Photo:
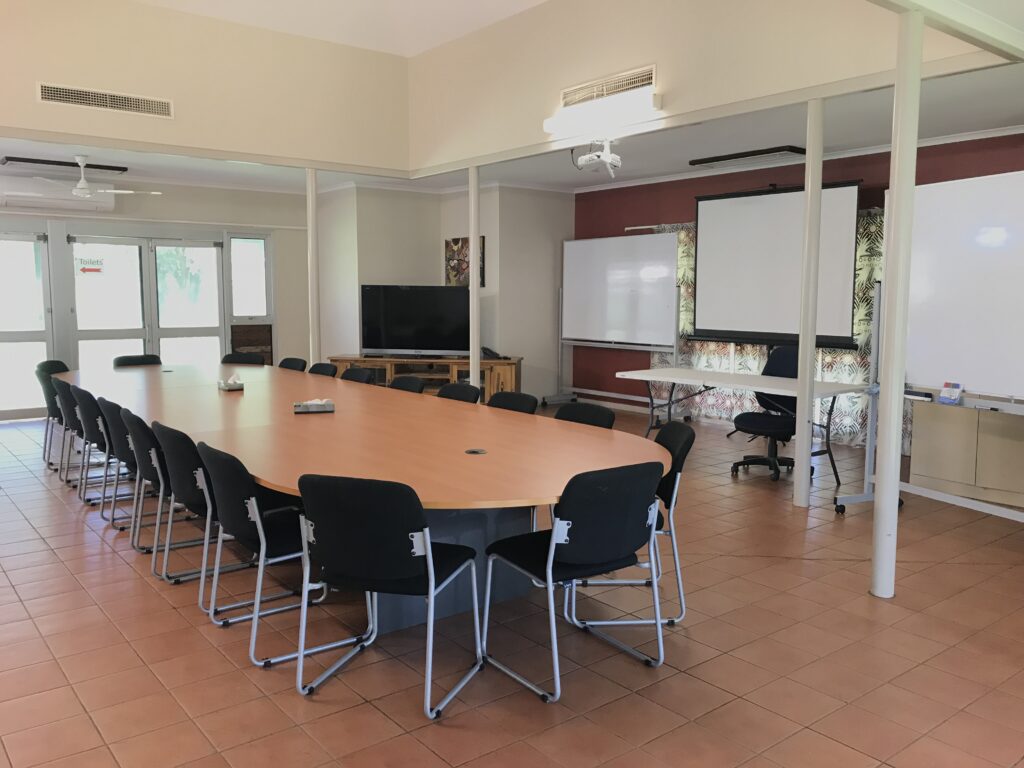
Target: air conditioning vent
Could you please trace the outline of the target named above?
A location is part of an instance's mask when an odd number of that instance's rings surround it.
[[[173,117],[173,106],[170,101],[101,91],[97,91],[47,84],[40,84],[40,99],[45,102],[58,103],[104,109],[169,118]]]
[[[651,66],[570,88],[562,91],[562,108],[641,88],[654,86],[655,80],[655,68]]]

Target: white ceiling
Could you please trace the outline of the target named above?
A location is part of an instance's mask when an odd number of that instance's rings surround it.
[[[540,4],[546,0],[290,0],[286,2],[279,0],[136,0],[144,3],[169,9],[312,38],[409,57],[459,38]]]
[[[796,105],[622,139],[613,148],[624,159],[616,183],[704,173],[689,166],[690,159],[786,144],[804,145],[804,106]],[[111,178],[95,175],[95,179],[126,187],[133,182],[208,186],[294,193],[304,193],[304,169],[0,138],[0,154],[70,160],[73,154],[88,154],[91,162],[128,166],[128,174]],[[921,138],[927,140],[1024,126],[1024,64],[1017,64],[925,81],[922,87]],[[892,92],[891,88],[828,99],[826,103],[826,152],[832,154],[885,147],[890,139]],[[567,150],[481,167],[481,182],[570,190],[608,185],[610,179],[602,172],[582,172],[574,169]],[[413,180],[399,180],[353,174],[320,171],[320,189],[329,190],[353,183],[436,191],[465,186],[466,172],[455,172]],[[68,175],[30,170],[20,175],[64,176]],[[12,175],[12,170],[0,167],[0,175]]]

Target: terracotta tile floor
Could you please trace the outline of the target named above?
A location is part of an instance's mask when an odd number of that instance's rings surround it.
[[[426,723],[421,711],[422,632],[418,629],[386,635],[345,673],[308,700],[293,692],[293,664],[265,671],[247,663],[247,627],[214,628],[195,606],[196,585],[169,586],[150,577],[149,564],[41,465],[39,422],[0,424],[0,766],[177,766],[255,768],[469,765],[473,768],[631,766],[837,768],[886,765],[901,768],[1024,767],[1024,526],[911,496],[902,510],[897,596],[889,602],[869,597],[871,509],[852,508],[841,518],[830,509],[831,480],[821,464],[810,511],[792,508],[790,479],[774,484],[758,469],[731,479],[728,464],[749,448],[741,437],[726,438],[727,425],[703,422],[686,468],[679,515],[688,609],[685,621],[667,632],[667,663],[660,669],[645,668],[595,640],[562,625],[563,699],[547,706],[492,669],[477,675],[438,723]],[[539,601],[524,599],[499,606],[491,651],[539,675],[546,674],[545,624]],[[472,641],[465,616],[439,622],[438,685],[451,683],[468,660]],[[335,638],[362,621],[360,598],[340,595],[312,612],[314,636]],[[650,612],[642,589],[590,589],[580,607],[605,616]],[[269,618],[260,643],[275,651],[293,648],[297,616],[294,611]],[[841,471],[851,486],[860,482],[861,451],[839,448]],[[225,577],[224,594],[245,595],[254,587],[252,571]],[[622,636],[650,651],[650,631],[633,629]],[[173,568],[197,562],[197,551],[175,552]],[[619,427],[640,432],[642,419],[623,413]],[[276,575],[285,584],[295,580],[294,568]],[[310,672],[330,660],[318,656]]]

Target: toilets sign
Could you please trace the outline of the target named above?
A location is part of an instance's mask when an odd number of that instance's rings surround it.
[[[101,258],[76,258],[76,265],[81,274],[96,273],[103,273],[104,260]]]

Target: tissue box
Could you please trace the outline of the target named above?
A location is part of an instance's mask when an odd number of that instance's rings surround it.
[[[217,384],[219,389],[225,391],[239,391],[244,390],[244,382],[233,382],[222,380],[218,380]]]
[[[296,402],[293,406],[293,410],[295,414],[317,413],[332,413],[336,410],[334,402],[330,400],[320,402],[311,401],[309,402]]]

